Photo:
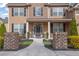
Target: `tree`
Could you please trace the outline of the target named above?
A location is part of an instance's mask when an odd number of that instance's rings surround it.
[[[78,35],[77,28],[76,21],[75,17],[71,19],[73,20],[70,22],[70,35]]]
[[[4,42],[4,33],[6,32],[6,28],[4,24],[1,24],[0,27],[0,49],[3,48]]]
[[[0,25],[0,36],[4,36],[5,31],[6,33],[6,28],[4,24],[4,23]]]

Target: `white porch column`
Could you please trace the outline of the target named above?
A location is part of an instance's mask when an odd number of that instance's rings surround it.
[[[27,37],[27,32],[29,32],[29,22],[26,22],[26,39]]]
[[[48,39],[50,39],[50,20],[48,23]]]

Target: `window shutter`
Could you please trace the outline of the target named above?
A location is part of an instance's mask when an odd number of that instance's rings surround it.
[[[26,8],[24,8],[24,16],[26,16]]]
[[[12,32],[14,32],[14,24],[12,24]]]
[[[26,24],[24,24],[24,35],[26,32]]]
[[[65,22],[63,25],[63,30],[65,33]]]
[[[43,16],[43,8],[41,8],[41,16]]]
[[[53,32],[53,24],[51,22],[50,26],[51,24],[51,28],[50,29],[52,34]]]
[[[35,16],[35,6],[33,9],[33,16]]]
[[[63,16],[65,16],[67,11],[63,9]]]
[[[50,10],[51,16],[53,16],[52,12],[53,14],[53,9],[51,7],[51,12]]]
[[[14,16],[14,11],[12,7],[12,16]]]

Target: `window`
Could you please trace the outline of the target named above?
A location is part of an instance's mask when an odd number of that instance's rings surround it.
[[[79,15],[79,10],[76,10],[76,15]]]
[[[19,10],[20,10],[19,14],[20,12],[20,16],[24,16],[24,8],[20,8]]]
[[[18,32],[20,34],[24,34],[25,32],[25,25],[23,24],[13,24],[13,32]]]
[[[64,32],[64,26],[63,25],[65,24],[61,23],[53,23],[51,27],[51,32]]]
[[[34,16],[42,16],[42,8],[40,7],[35,7],[34,10]]]
[[[13,16],[26,16],[26,9],[24,8],[13,8]]]
[[[54,8],[50,9],[53,11],[51,12],[52,14],[50,15],[55,16],[63,16],[64,12],[63,14],[63,8]]]
[[[13,11],[14,11],[13,14],[14,16],[18,16],[18,8],[14,8]]]

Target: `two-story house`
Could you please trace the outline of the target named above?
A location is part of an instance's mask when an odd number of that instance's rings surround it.
[[[11,3],[7,4],[7,5],[9,9],[9,13],[8,26],[8,30],[9,28],[8,32],[18,32],[20,34],[26,34],[27,37],[27,32],[31,32],[31,38],[38,38],[38,37],[42,38],[44,33],[46,32],[48,33],[48,37],[51,38],[52,38],[53,34],[52,36],[53,32],[69,32],[69,26],[70,22],[72,19],[73,15],[73,11],[69,10],[69,4],[67,3],[49,3],[51,4],[45,3],[27,3],[29,4],[25,3]]]

